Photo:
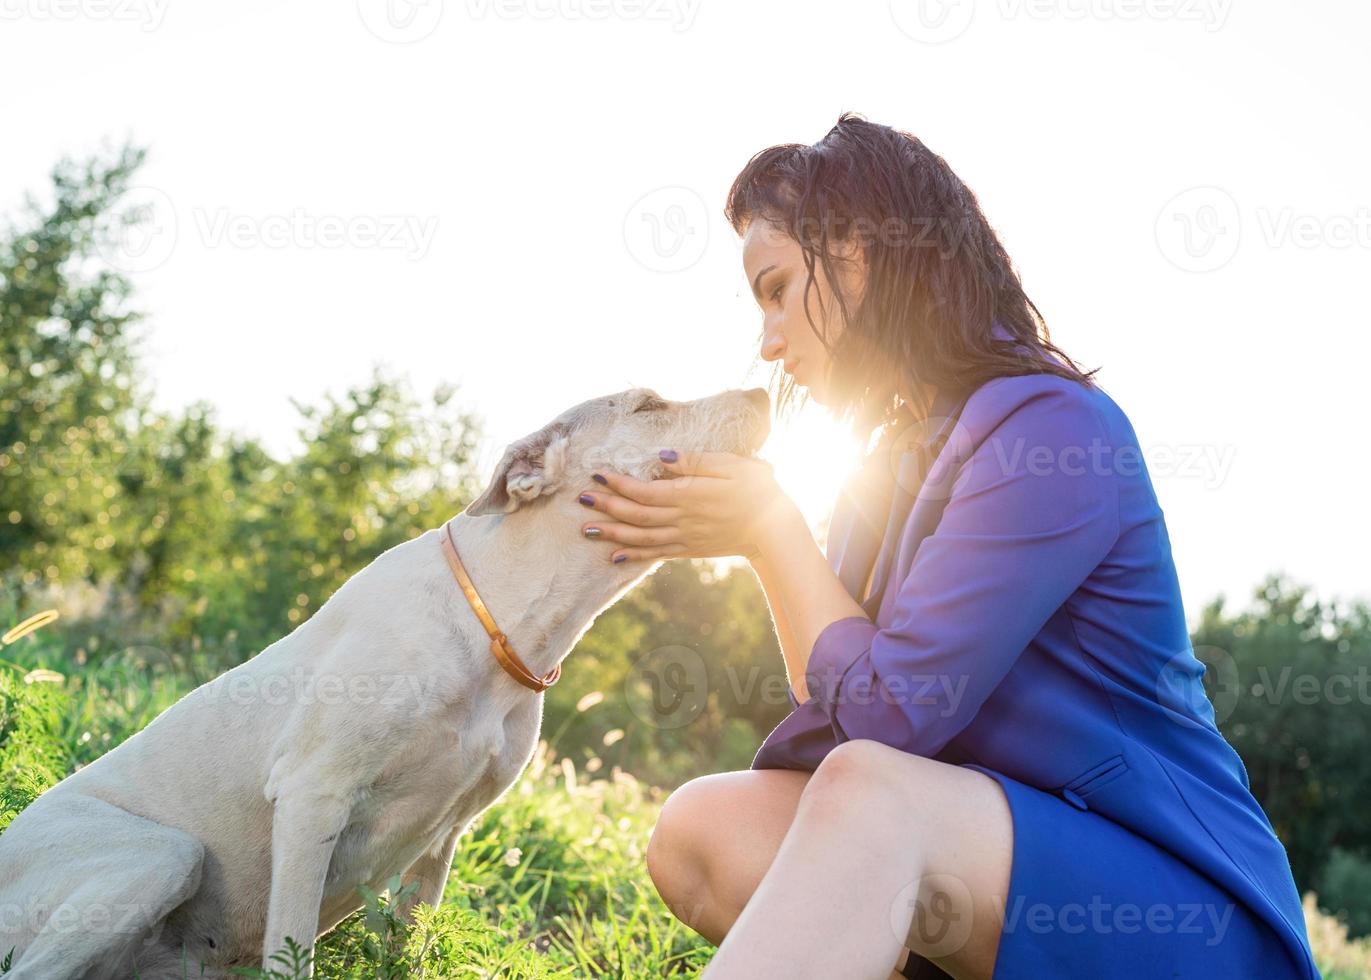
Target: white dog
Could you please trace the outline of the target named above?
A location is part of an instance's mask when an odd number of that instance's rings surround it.
[[[129,740],[40,795],[0,837],[0,959],[14,947],[10,980],[48,980],[182,977],[226,976],[229,967],[267,962],[289,936],[312,952],[315,939],[362,905],[358,883],[380,891],[394,874],[419,885],[412,902],[439,902],[458,840],[474,819],[510,787],[532,755],[541,729],[542,688],[597,615],[661,562],[609,562],[607,544],[585,541],[579,530],[591,512],[576,502],[596,467],[650,479],[660,474],[659,448],[755,453],[767,436],[769,403],[764,390],[732,391],[691,402],[666,402],[649,389],[632,389],[582,403],[507,448],[484,493],[448,524],[460,562],[508,645],[496,644],[461,587],[438,528],[385,552],[347,581],[310,619],[251,659],[189,693]]]

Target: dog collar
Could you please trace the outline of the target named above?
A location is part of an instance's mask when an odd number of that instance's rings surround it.
[[[491,652],[507,673],[524,686],[538,692],[544,691],[560,678],[560,663],[541,678],[533,673],[510,646],[506,635],[498,627],[467,573],[459,557],[451,534],[450,521],[444,523],[440,535],[443,552],[448,564],[470,605],[491,638]]]

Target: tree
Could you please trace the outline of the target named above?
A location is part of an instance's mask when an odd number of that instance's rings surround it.
[[[1206,608],[1193,638],[1197,652],[1209,665],[1207,684],[1224,683],[1228,690],[1211,687],[1210,697],[1221,710],[1221,730],[1245,762],[1252,789],[1288,850],[1295,879],[1302,889],[1316,888],[1335,847],[1364,861],[1371,855],[1371,766],[1366,747],[1371,741],[1371,609],[1365,604],[1321,601],[1283,577],[1272,576],[1256,592],[1253,607],[1233,616],[1224,615],[1222,598]],[[1339,876],[1349,877],[1345,858]]]
[[[117,517],[117,464],[137,429],[143,398],[136,382],[135,343],[130,330],[139,317],[128,309],[130,285],[126,278],[98,263],[98,239],[111,221],[119,220],[113,208],[143,158],[143,151],[126,148],[110,159],[76,163],[65,159],[52,170],[53,198],[47,209],[30,197],[20,222],[0,238],[0,568],[31,584],[73,573],[114,572],[122,563],[110,522]]]

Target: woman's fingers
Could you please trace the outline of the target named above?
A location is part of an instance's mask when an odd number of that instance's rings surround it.
[[[616,563],[621,561],[636,560],[654,560],[658,558],[670,559],[682,556],[687,551],[683,545],[670,545],[657,548],[625,548],[613,553],[610,560]]]
[[[649,506],[611,493],[587,493],[581,495],[581,502],[587,507],[606,514],[619,522],[644,527],[656,527],[670,525],[679,514],[675,509]]]
[[[661,458],[668,471],[674,475],[707,476],[723,477],[728,475],[739,459],[737,454],[705,451],[663,450]],[[674,452],[675,458],[670,457]]]
[[[592,476],[596,481],[615,493],[630,500],[650,506],[665,507],[670,506],[672,499],[672,488],[669,482],[664,480],[642,481],[628,475],[607,470],[599,470]]]
[[[611,521],[589,521],[582,528],[582,535],[590,539],[638,547],[661,546],[678,543],[679,530],[671,526],[642,527]]]

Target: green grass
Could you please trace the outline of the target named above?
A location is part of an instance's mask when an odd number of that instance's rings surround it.
[[[657,895],[645,870],[644,851],[665,794],[615,767],[605,771],[596,758],[578,768],[543,742],[516,784],[474,823],[462,840],[439,907],[420,907],[411,926],[399,921],[390,910],[398,880],[386,894],[362,896],[365,907],[339,925],[316,946],[316,977],[385,980],[396,978],[638,978],[697,975],[715,949],[675,918]],[[39,632],[2,651],[13,659],[0,661],[0,831],[41,791],[130,736],[205,677],[205,666],[126,649],[106,657],[85,649],[67,653]],[[1317,910],[1312,894],[1305,897],[1305,913],[1314,950],[1326,980],[1371,978],[1371,940],[1348,941],[1344,925]],[[299,965],[281,961],[266,970],[238,971],[261,980],[288,980],[300,974]]]
[[[317,978],[565,978],[595,976],[630,978],[695,975],[707,963],[715,948],[674,918],[651,884],[643,859],[647,841],[666,793],[593,758],[577,771],[570,758],[560,757],[543,741],[515,786],[471,825],[456,854],[441,905],[420,908],[409,928],[390,913],[391,896],[383,892],[338,926],[315,949]],[[191,665],[141,663],[135,649],[104,660],[78,650],[70,657],[40,640],[41,632],[4,651],[0,666],[0,830],[49,785],[128,738],[194,685]],[[295,975],[288,965],[277,963],[272,970],[243,973],[273,980]],[[38,663],[59,664],[61,671],[36,667]]]

